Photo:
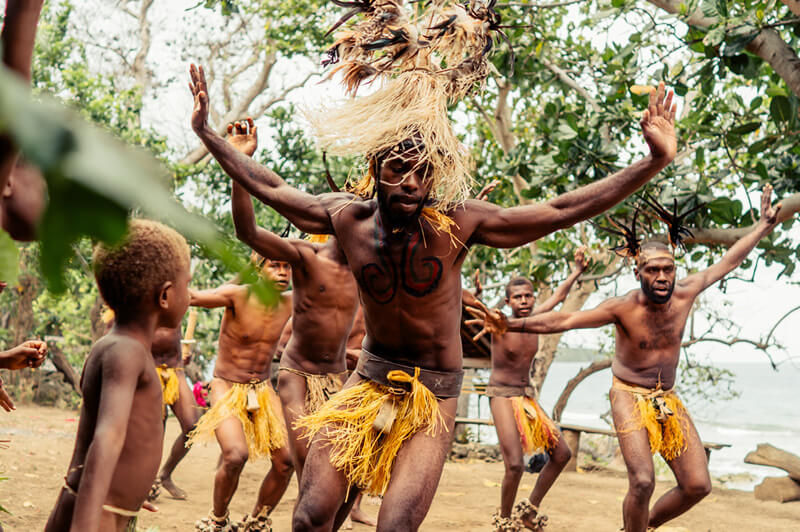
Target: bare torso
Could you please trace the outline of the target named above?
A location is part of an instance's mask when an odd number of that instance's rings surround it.
[[[343,372],[346,368],[345,357],[348,337],[358,305],[357,285],[349,266],[336,241],[332,238],[328,243],[316,249],[301,245],[300,253],[304,255],[303,267],[292,267],[293,304],[292,334],[281,359],[281,365],[315,374]]]
[[[531,363],[538,350],[538,334],[510,331],[500,335],[492,335],[491,354],[492,369],[489,382],[490,385],[518,386],[527,386],[529,382],[529,376]]]
[[[291,315],[292,295],[282,294],[277,306],[273,308],[266,308],[255,295],[251,295],[247,286],[243,284],[232,297],[232,306],[226,308],[220,327],[219,351],[214,370],[214,375],[230,381],[245,383],[255,380],[265,380],[271,377],[271,361],[284,326]]]
[[[618,320],[616,324],[616,354],[612,366],[612,373],[623,381],[653,389],[660,384],[665,389],[671,388],[674,384],[684,329],[695,298],[688,290],[682,288],[679,281],[668,303],[661,305],[652,304],[640,290],[633,291],[621,298],[615,311]]]
[[[75,447],[67,477],[68,484],[74,489],[78,489],[87,452],[95,434],[103,377],[104,358],[112,351],[124,349],[124,356],[142,357],[142,368],[135,390],[123,446],[114,470],[105,503],[125,509],[136,510],[142,505],[151,487],[160,465],[164,431],[162,423],[161,385],[151,356],[141,344],[127,337],[111,333],[105,336],[96,343],[87,359],[81,381],[84,395]]]
[[[357,281],[364,314],[366,333],[364,347],[377,355],[429,369],[460,370],[463,364],[460,339],[461,285],[460,269],[468,248],[453,242],[447,233],[435,231],[428,222],[422,221],[409,232],[392,233],[384,229],[377,215],[377,201],[352,203],[332,217],[335,232]],[[462,208],[450,214],[458,226],[453,228],[454,236],[462,242],[474,231],[475,223]]]
[[[151,349],[152,355],[156,366],[160,366],[164,364],[168,367],[175,368],[183,366],[182,362],[181,341],[181,331],[180,327],[175,328],[159,327],[154,334]]]

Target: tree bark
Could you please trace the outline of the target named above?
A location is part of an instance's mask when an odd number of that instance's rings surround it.
[[[796,96],[800,97],[800,59],[797,54],[780,36],[774,29],[764,28],[748,45],[746,49],[759,57],[769,64],[773,69],[786,83],[789,88]],[[714,17],[705,17],[700,7],[686,17],[681,17],[688,25],[706,29],[716,24],[720,21]],[[682,2],[678,0],[647,0],[652,4],[672,14],[679,15]]]
[[[58,346],[51,344],[49,348],[50,357],[55,367],[63,376],[65,381],[71,385],[76,393],[80,396],[82,395],[80,387],[80,377],[78,374],[68,361],[62,350]]]
[[[792,479],[800,482],[800,457],[766,443],[758,444],[756,451],[749,452],[744,459],[745,463],[775,467],[786,471]]]
[[[571,395],[575,388],[584,380],[591,375],[598,372],[611,367],[613,358],[609,358],[596,361],[579,371],[576,376],[569,380],[557,401],[552,412],[552,418],[556,423],[560,422],[562,414]]]
[[[687,244],[699,244],[731,246],[738,240],[756,229],[756,224],[744,227],[732,228],[699,228],[695,227],[689,228],[694,236],[688,237],[683,241]],[[778,222],[780,223],[794,218],[796,213],[800,212],[800,193],[797,193],[780,200],[782,207],[778,215]]]
[[[531,369],[531,385],[535,390],[537,397],[541,389],[545,378],[554,359],[558,345],[561,339],[562,333],[546,335],[540,336],[540,345],[539,350],[534,358]],[[561,307],[561,312],[573,312],[581,309],[590,295],[597,290],[595,283],[585,282],[572,289]]]

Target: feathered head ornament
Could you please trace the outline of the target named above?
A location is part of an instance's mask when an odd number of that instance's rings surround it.
[[[475,0],[462,4],[451,1],[436,0],[415,2],[407,11],[401,0],[331,0],[337,5],[349,9],[328,32],[334,34],[334,43],[327,51],[323,66],[334,65],[327,79],[340,72],[344,88],[353,98],[339,108],[322,108],[306,114],[321,148],[334,155],[365,155],[368,162],[367,173],[356,187],[357,193],[367,195],[373,191],[378,172],[378,162],[387,154],[403,148],[409,139],[413,139],[415,164],[428,166],[431,190],[430,198],[435,209],[444,213],[468,197],[472,165],[469,153],[456,136],[447,115],[447,105],[465,96],[483,84],[490,70],[488,55],[498,34],[507,40],[500,27],[500,17],[495,10],[495,0]],[[355,97],[360,86],[378,81],[383,85],[368,96]],[[356,21],[344,29],[343,24],[356,17]]]
[[[668,236],[670,244],[674,248],[682,248],[685,252],[685,245],[683,241],[684,237],[694,237],[693,232],[683,225],[686,218],[704,206],[706,203],[701,203],[679,214],[677,203],[677,199],[673,199],[673,208],[671,212],[664,207],[654,198],[649,194],[645,192],[642,200],[651,210],[654,216],[666,224],[668,228]]]

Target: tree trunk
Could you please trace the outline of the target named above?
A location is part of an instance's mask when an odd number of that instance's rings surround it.
[[[612,358],[608,358],[601,360],[595,361],[588,366],[580,370],[566,385],[555,405],[552,414],[552,419],[557,423],[561,421],[561,416],[572,393],[577,386],[584,380],[591,375],[598,372],[611,367],[612,362]]]
[[[531,374],[530,378],[531,384],[538,396],[544,381],[555,356],[557,348],[563,333],[544,335],[540,338],[540,345],[539,350],[534,359],[531,368]],[[560,311],[567,312],[573,312],[581,309],[590,295],[597,290],[595,283],[589,282],[583,282],[577,287],[573,287],[563,304]]]
[[[758,444],[756,451],[749,452],[744,459],[745,463],[775,467],[783,470],[787,472],[791,478],[800,482],[800,457],[766,443]]]
[[[50,343],[49,350],[51,360],[56,368],[63,376],[65,381],[71,385],[76,393],[80,396],[82,395],[80,387],[80,376],[71,365],[68,361],[62,350],[57,346]]]
[[[769,64],[773,69],[786,83],[789,88],[796,96],[800,97],[800,59],[795,52],[780,36],[776,31],[770,28],[765,28],[747,45],[746,49],[759,57]],[[679,15],[683,2],[679,0],[647,0],[652,4],[672,14],[678,15],[689,25],[706,29],[720,22],[717,18],[705,16],[700,8],[685,17]]]

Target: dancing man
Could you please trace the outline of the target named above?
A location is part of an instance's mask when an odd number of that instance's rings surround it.
[[[612,364],[613,382],[609,395],[614,423],[628,472],[629,488],[622,505],[625,532],[641,532],[656,528],[690,509],[710,492],[711,486],[705,450],[693,423],[682,403],[673,390],[684,329],[696,299],[704,290],[715,284],[740,265],[760,240],[776,227],[780,205],[771,206],[771,186],[765,185],[761,200],[761,218],[753,230],[738,240],[716,264],[676,282],[676,265],[671,247],[661,241],[649,241],[636,248],[636,238],[628,240],[628,254],[636,259],[634,273],[641,287],[621,297],[608,299],[593,310],[573,312],[550,312],[530,317],[507,320],[499,312],[491,311],[489,329],[544,334],[614,324],[616,336],[615,358]],[[660,453],[674,473],[678,485],[666,493],[649,510],[649,502],[655,486],[654,466],[651,454]],[[671,242],[677,245],[679,232],[674,224],[670,228]]]
[[[501,506],[494,518],[495,530],[499,532],[514,532],[524,527],[533,530],[542,530],[548,518],[539,514],[538,507],[571,456],[571,451],[553,422],[538,404],[529,381],[531,363],[538,350],[538,335],[509,331],[504,334],[498,333],[492,334],[491,345],[492,370],[486,391],[505,466],[501,490]],[[566,298],[572,286],[586,267],[585,248],[580,247],[575,254],[575,265],[570,275],[543,303],[534,307],[533,285],[526,277],[511,278],[505,289],[505,303],[510,306],[513,319],[523,319],[550,311]],[[523,453],[528,455],[543,451],[550,457],[538,476],[535,485],[528,499],[524,499],[512,508],[523,472]],[[467,305],[475,306],[467,295],[463,298]]]
[[[207,517],[196,522],[196,530],[204,532],[226,532],[237,529],[230,519],[228,507],[238,485],[239,478],[247,460],[270,456],[271,468],[262,483],[252,514],[244,517],[243,529],[247,531],[271,530],[269,514],[279,502],[289,484],[293,469],[280,402],[270,382],[272,359],[281,333],[291,314],[292,298],[290,294],[282,294],[276,308],[266,307],[246,285],[229,283],[212,290],[192,291],[191,305],[209,308],[225,307],[220,329],[219,350],[210,387],[211,407],[200,419],[194,431],[190,432],[188,445],[215,436],[221,448],[221,460],[215,477],[212,509]],[[260,258],[255,252],[252,257],[261,267],[262,275],[270,278],[278,289],[285,290],[289,285],[290,269],[289,263]]]

